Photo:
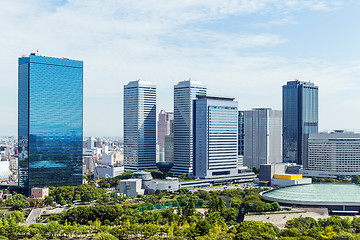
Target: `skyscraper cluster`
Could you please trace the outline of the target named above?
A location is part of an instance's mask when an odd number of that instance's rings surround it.
[[[158,149],[161,153],[166,149],[171,149],[161,158],[173,163],[171,171],[177,176],[187,173],[193,173],[193,177],[204,178],[209,178],[233,176],[237,174],[239,165],[259,168],[261,164],[268,164],[284,162],[291,162],[307,165],[307,144],[309,134],[318,132],[318,88],[312,83],[297,81],[289,81],[283,88],[283,111],[269,108],[256,108],[244,111],[238,111],[238,103],[233,98],[212,96],[208,96],[206,87],[196,80],[180,81],[174,88],[174,113],[169,113],[164,110],[160,110],[158,125]],[[139,97],[130,96],[125,93],[127,86],[126,84],[124,94],[124,103],[133,101],[131,109],[124,106],[124,137],[125,149],[129,148],[126,143],[130,141],[128,132],[132,132],[142,136],[150,133],[149,131],[141,133],[141,124],[134,124],[134,120],[126,120],[127,110],[140,116],[147,116],[145,109],[140,107],[136,108],[136,102]],[[142,152],[134,150],[133,152],[125,152],[125,159],[127,159],[126,154],[131,154],[130,158],[137,158]],[[133,149],[143,149],[142,142],[135,137],[131,141],[138,144]],[[136,170],[145,169],[139,160],[131,169]],[[147,156],[154,156],[156,145],[152,140],[152,149],[152,153]],[[152,127],[156,122],[155,117],[150,117]],[[141,98],[148,99],[153,98],[144,94]],[[125,165],[130,169],[130,162],[125,161]],[[151,140],[156,136],[153,130]],[[153,167],[156,163],[154,158],[152,158]],[[154,169],[148,165],[148,169]]]
[[[156,86],[145,80],[136,80],[124,85],[124,129],[124,170],[157,170],[157,155],[159,161],[173,163],[171,171],[177,176],[192,172],[195,178],[212,178],[237,176],[239,166],[259,167],[260,164],[283,162],[291,162],[308,166],[308,136],[318,132],[318,87],[309,82],[290,81],[283,86],[282,111],[268,108],[257,108],[239,111],[237,102],[233,98],[208,95],[206,87],[199,82],[192,80],[180,81],[174,88],[174,112],[160,111],[158,123],[156,113]],[[30,56],[19,58],[19,101],[18,115],[19,125],[18,129],[19,163],[19,185],[29,191],[31,187],[74,185],[82,184],[83,96],[83,62],[61,58],[53,58],[31,54]],[[92,149],[94,143],[94,139],[90,138],[86,144]]]

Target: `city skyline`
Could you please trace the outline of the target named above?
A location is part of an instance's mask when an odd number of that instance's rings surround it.
[[[84,60],[84,136],[122,136],[123,100],[122,84],[139,78],[150,81],[158,86],[158,109],[173,111],[173,84],[190,77],[203,83],[209,90],[209,94],[232,96],[239,102],[239,111],[259,107],[269,107],[281,110],[281,86],[290,80],[312,81],[321,88],[319,95],[319,131],[346,128],[350,130],[359,131],[356,119],[360,118],[360,113],[355,111],[360,105],[357,93],[360,89],[357,83],[360,65],[357,59],[360,49],[356,48],[360,33],[357,28],[350,27],[353,22],[357,22],[360,3],[356,1],[258,1],[251,3],[244,1],[214,1],[210,3],[190,1],[173,1],[169,3],[123,2],[101,2],[93,0],[85,4],[75,1],[20,1],[2,2],[0,6],[3,11],[0,20],[3,36],[1,40],[2,55],[0,59],[2,116],[0,120],[0,135],[17,135],[17,56],[38,51],[42,55]],[[110,113],[113,118],[103,118]],[[338,114],[333,116],[335,110]]]

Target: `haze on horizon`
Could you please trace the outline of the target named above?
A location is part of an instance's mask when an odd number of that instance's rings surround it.
[[[190,77],[203,83],[207,88],[209,94],[235,97],[239,104],[239,109],[245,110],[257,107],[269,107],[281,110],[281,88],[287,81],[296,79],[314,82],[319,88],[319,131],[342,129],[359,131],[360,107],[360,59],[360,30],[356,25],[359,21],[360,1],[352,0],[240,0],[236,1],[228,0],[150,0],[146,1],[116,0],[54,0],[50,1],[34,0],[1,1],[0,30],[0,45],[1,49],[0,66],[0,99],[1,105],[0,136],[17,135],[17,58],[39,50],[40,55],[84,60],[84,136],[122,136],[123,112],[123,85],[140,78],[157,85],[157,113],[162,109],[173,112],[173,85]]]

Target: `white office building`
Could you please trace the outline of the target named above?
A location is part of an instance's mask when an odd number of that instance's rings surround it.
[[[303,170],[302,172],[305,176],[326,177],[332,177],[342,175],[347,176],[356,175],[360,175],[360,134],[356,133],[341,131],[336,131],[329,133],[324,133],[310,134],[308,142],[308,168]]]
[[[238,102],[234,101],[234,98],[207,96],[198,96],[198,99],[194,101],[194,158],[193,173],[194,177],[202,179],[209,178],[215,178],[235,176],[238,175]]]
[[[124,162],[125,170],[141,170],[146,169],[153,170],[157,169],[156,166],[156,86],[147,81],[140,80],[136,81],[133,81],[124,86]]]
[[[193,152],[193,100],[195,100],[197,95],[206,95],[206,89],[200,82],[192,80],[188,80],[186,81],[182,81],[174,86],[174,165],[171,170],[173,172],[178,176],[184,173],[188,173],[192,172]]]
[[[251,110],[245,111],[244,115],[244,166],[254,167],[259,168],[261,164],[270,164],[282,162],[282,110],[271,110],[271,108],[255,108]]]

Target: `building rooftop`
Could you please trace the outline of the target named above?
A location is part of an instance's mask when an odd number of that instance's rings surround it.
[[[360,185],[351,184],[325,183],[323,184],[315,184],[297,185],[289,187],[286,187],[269,191],[263,194],[262,198],[269,201],[276,201],[280,203],[294,204],[305,205],[317,205],[321,206],[336,205],[360,205]]]
[[[217,96],[201,95],[200,95],[195,96],[199,99],[206,99],[222,100],[227,100],[232,101],[236,98],[230,97]]]
[[[148,87],[155,88],[156,86],[150,82],[148,81],[139,79],[139,80],[134,81],[130,81],[127,85],[124,85],[124,88],[128,88],[141,87]]]
[[[176,86],[175,84],[175,88],[186,87],[204,87],[202,83],[198,81],[190,79],[188,80],[180,81]]]

